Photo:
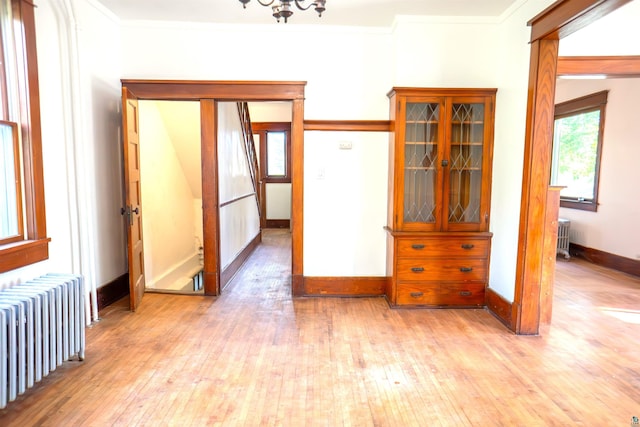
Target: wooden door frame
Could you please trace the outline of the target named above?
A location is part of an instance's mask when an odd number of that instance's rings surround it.
[[[217,102],[226,101],[290,101],[292,105],[291,144],[292,215],[291,220],[292,244],[292,295],[297,296],[303,294],[303,164],[304,130],[304,89],[307,82],[299,81],[204,81],[182,80],[151,80],[121,79],[122,87],[130,90],[141,100],[164,100],[201,101],[201,115],[207,114],[215,117]],[[217,124],[207,120],[201,124],[202,146],[203,221],[204,247],[204,295],[218,295],[220,290],[219,249],[219,231],[217,185],[218,180],[216,147],[217,143]]]
[[[552,303],[544,297],[541,292],[543,279],[543,251],[544,233],[545,213],[547,209],[552,146],[559,40],[586,26],[632,0],[560,0],[553,4],[535,17],[528,23],[531,27],[531,45],[522,190],[514,303],[511,308],[510,328],[517,334],[534,335],[539,333],[540,315],[550,308],[540,305]]]

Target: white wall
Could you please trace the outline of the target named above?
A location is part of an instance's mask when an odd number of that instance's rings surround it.
[[[195,208],[197,199],[194,195],[173,143],[158,108],[156,101],[139,101],[140,166],[144,259],[146,285],[151,288],[160,280],[196,254],[196,229],[199,224],[195,224],[196,215]]]
[[[623,6],[586,27],[560,41],[559,52],[560,56],[595,56],[640,55],[640,27],[638,23],[640,16],[640,0],[633,0]]]
[[[304,187],[304,276],[385,276],[385,255],[384,244],[387,233],[382,229],[386,223],[387,201],[387,150],[389,137],[387,133],[343,132],[305,132]],[[349,150],[339,149],[339,142],[350,142],[353,147]]]
[[[395,75],[394,86],[425,87],[496,87],[498,80],[496,74],[496,59],[499,53],[495,48],[497,42],[498,28],[495,20],[475,19],[456,17],[429,17],[419,18],[402,17],[397,19],[393,36],[395,55],[394,69]]]
[[[218,106],[218,170],[219,204],[232,201],[248,194],[254,193],[245,152],[243,148],[243,139],[239,116],[236,103],[230,102],[220,102]],[[220,263],[222,269],[226,268],[260,231],[260,224],[256,196],[250,196],[221,207],[219,220],[220,226]]]
[[[288,101],[284,102],[249,102],[248,106],[252,122],[292,122],[292,103]]]
[[[291,205],[292,185],[289,183],[270,183],[265,185],[266,219],[283,220],[291,220]]]
[[[587,247],[629,258],[640,258],[640,220],[640,185],[640,168],[637,163],[640,156],[640,129],[637,125],[640,114],[640,105],[637,101],[640,97],[640,79],[609,79],[605,80],[559,80],[556,89],[556,103],[561,102],[604,90],[609,90],[605,114],[604,137],[602,150],[597,212],[592,212],[566,208],[560,208],[560,217],[571,220],[570,241]]]

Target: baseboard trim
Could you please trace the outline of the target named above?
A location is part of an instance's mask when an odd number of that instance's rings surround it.
[[[515,330],[514,320],[517,316],[515,312],[515,305],[505,299],[491,288],[487,288],[485,292],[486,309],[492,314],[508,328],[513,331]]]
[[[265,228],[269,228],[286,229],[290,228],[290,220],[286,219],[266,219],[265,222]]]
[[[632,275],[640,277],[640,260],[637,260],[616,255],[595,249],[582,246],[574,243],[570,243],[569,251],[571,255],[582,258],[594,264],[612,269]]]
[[[387,277],[304,277],[302,289],[302,295],[307,296],[384,296],[385,290],[388,279]]]
[[[100,287],[96,291],[98,310],[99,311],[121,299],[129,295],[129,274],[125,273],[112,281]]]
[[[230,281],[246,260],[261,242],[261,233],[259,232],[245,247],[233,261],[221,272],[220,279],[220,285],[223,289]]]
[[[304,281],[304,277],[301,275],[292,275],[292,282],[291,286],[292,290],[292,296],[294,297],[298,297],[305,296]]]

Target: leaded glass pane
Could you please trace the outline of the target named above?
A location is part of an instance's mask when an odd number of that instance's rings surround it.
[[[438,137],[439,103],[407,103],[405,138],[404,211],[404,222],[435,222],[435,208],[436,180],[437,176],[436,163],[438,159]]]
[[[479,222],[480,216],[480,201],[482,182],[482,157],[484,138],[484,104],[454,104],[452,106],[451,137],[449,172],[449,214],[448,219],[450,223]]]

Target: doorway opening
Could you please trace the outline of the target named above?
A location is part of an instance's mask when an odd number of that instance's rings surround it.
[[[136,168],[139,162],[139,153],[135,153],[137,142],[131,145],[130,140],[136,140],[138,133],[138,102],[142,100],[175,100],[200,102],[200,118],[202,190],[202,213],[203,235],[202,242],[204,262],[202,277],[204,294],[214,296],[220,294],[222,282],[221,241],[220,209],[221,203],[218,187],[219,181],[218,160],[218,111],[222,102],[289,101],[291,113],[291,285],[293,295],[300,294],[303,287],[302,260],[303,138],[304,82],[236,82],[123,80],[123,107],[127,107],[127,113],[124,117],[125,152],[126,205],[131,208],[131,223],[142,224],[142,214],[134,205],[139,194],[139,180],[136,181]],[[130,284],[131,309],[135,310],[142,300],[145,274],[140,261],[143,253],[139,229],[129,228],[129,242],[136,242],[135,251],[129,258]]]
[[[142,217],[144,255],[145,291],[186,294],[204,294],[202,276],[204,261],[202,207],[201,145],[200,136],[200,103],[195,101],[167,101],[141,100],[139,104],[141,210],[145,213]]]

